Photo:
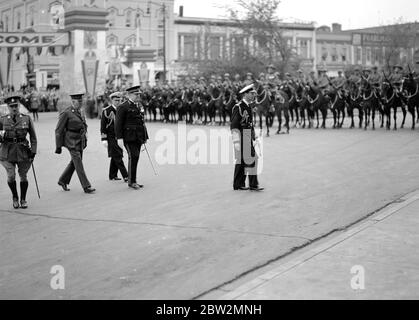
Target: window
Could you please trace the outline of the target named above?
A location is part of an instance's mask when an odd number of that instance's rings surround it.
[[[132,11],[130,10],[129,9],[126,13],[126,19],[125,26],[127,27],[131,27],[132,25]]]
[[[344,46],[341,50],[341,60],[342,62],[346,62],[347,60],[347,48],[345,47]]]
[[[238,36],[234,37],[233,36],[231,43],[231,48],[230,52],[231,54],[231,58],[242,57],[244,53],[244,37]]]
[[[127,38],[125,42],[125,45],[129,47],[135,47],[136,45],[136,40],[135,36],[130,36],[132,37]]]
[[[213,60],[221,59],[222,57],[222,49],[221,42],[222,38],[219,36],[210,36],[208,42],[209,46],[208,50],[210,59]]]
[[[322,61],[327,61],[328,53],[327,49],[324,45],[321,49],[321,53]]]
[[[20,10],[16,12],[16,30],[20,30],[22,27],[21,15],[21,11]]]
[[[187,60],[192,60],[194,59],[195,51],[195,37],[190,35],[188,36],[184,36],[184,54],[183,58]]]
[[[4,21],[5,21],[4,24],[4,31],[7,32],[9,31],[9,17],[10,16],[6,15]]]
[[[356,63],[360,64],[361,62],[362,64],[362,48],[360,47],[356,47],[355,54],[355,59]]]
[[[301,57],[306,59],[307,57],[308,59],[308,41],[306,40],[300,40],[300,46],[299,51],[300,49],[300,55]]]
[[[115,26],[116,14],[117,14],[115,9],[111,9],[109,12],[109,16],[108,20],[109,22],[109,27],[111,27]]]
[[[367,49],[366,47],[366,61],[367,63],[371,63],[372,58],[372,54],[371,49],[369,46]]]
[[[26,24],[29,28],[30,27],[34,26],[35,22],[35,9],[36,11],[35,5],[34,5],[27,7],[26,18]]]
[[[333,62],[337,62],[338,60],[337,48],[335,46],[333,49],[332,47],[331,57]]]

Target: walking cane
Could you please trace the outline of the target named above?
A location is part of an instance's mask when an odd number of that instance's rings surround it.
[[[35,183],[37,191],[37,192],[39,199],[41,199],[40,194],[40,193],[39,189],[36,175],[35,170],[33,163],[33,161],[31,164],[33,172]]]
[[[148,150],[146,144],[144,144],[145,149],[149,159],[151,165],[156,176],[158,176],[158,173],[157,173],[153,164],[153,162],[151,158]]]

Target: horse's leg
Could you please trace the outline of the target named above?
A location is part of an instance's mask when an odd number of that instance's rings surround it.
[[[407,112],[405,105],[404,106],[402,102],[401,110],[402,109],[403,116],[403,120],[401,125],[401,129],[405,128],[404,127],[405,122],[406,118]]]
[[[326,105],[323,109],[321,109],[322,116],[323,120],[322,118],[322,124],[321,128],[326,129],[326,122],[328,109]]]
[[[333,116],[334,123],[333,125],[333,129],[336,129],[336,124],[338,120],[338,118],[337,113],[335,108],[331,109]]]
[[[316,108],[315,113],[316,115],[317,125],[316,129],[318,129],[320,125],[319,120],[319,110],[320,109]]]
[[[415,108],[412,104],[410,107],[410,111],[412,118],[412,125],[411,129],[414,130],[415,128],[415,119],[416,117],[415,112]]]
[[[300,115],[302,126],[302,128],[305,128],[306,124],[305,123],[305,113],[304,108],[300,108]]]
[[[397,130],[397,106],[394,106],[393,108],[393,112],[394,128],[392,129]]]
[[[284,112],[285,121],[285,125],[287,129],[287,134],[289,134],[290,126],[290,120],[289,109],[285,109]]]
[[[296,122],[298,125],[299,127],[301,123],[300,122],[299,108],[298,104],[295,103],[294,105],[295,105],[296,121]]]
[[[268,113],[265,118],[265,122],[267,127],[267,137],[268,137],[270,136],[269,131],[270,123],[270,119],[268,115]]]

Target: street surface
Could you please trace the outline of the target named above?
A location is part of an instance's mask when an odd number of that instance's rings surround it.
[[[290,135],[275,135],[264,139],[264,166],[259,181],[266,189],[264,193],[236,192],[232,190],[233,165],[156,165],[159,175],[155,176],[145,153],[141,154],[138,173],[139,181],[145,188],[139,191],[131,190],[122,182],[108,182],[109,158],[100,141],[99,120],[89,120],[89,141],[84,157],[86,172],[97,194],[85,195],[75,174],[70,185],[71,192],[63,192],[56,182],[70,159],[65,148],[62,155],[55,155],[54,130],[58,114],[40,114],[40,122],[35,123],[38,136],[39,150],[35,163],[42,199],[38,200],[31,171],[27,210],[13,210],[4,168],[0,173],[0,299],[189,299],[218,294],[216,288],[241,278],[245,274],[267,264],[292,251],[330,233],[347,227],[402,196],[419,188],[419,130],[402,129],[397,131],[348,129],[333,130],[329,121],[327,130],[292,129]],[[177,126],[172,124],[148,123],[150,138],[148,146],[152,158],[161,142],[154,141],[159,129],[168,128],[177,134]],[[65,290],[54,290],[50,287],[51,267],[59,265],[65,269]],[[208,132],[210,127],[192,126],[187,129],[203,129]]]

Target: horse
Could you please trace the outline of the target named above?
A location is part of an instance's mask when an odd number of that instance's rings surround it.
[[[289,134],[290,126],[289,127],[290,113],[290,100],[288,94],[282,89],[285,87],[280,87],[273,91],[273,103],[275,110],[275,114],[278,119],[278,124],[279,122],[278,129],[276,133],[276,134],[280,134],[282,129],[281,127],[282,125],[282,116],[284,116],[285,122],[285,126],[287,130],[286,133]]]
[[[374,87],[370,83],[368,80],[363,77],[361,80],[361,86],[360,90],[362,98],[361,105],[363,109],[364,119],[364,129],[366,130],[370,123],[370,119],[372,116],[372,129],[375,130],[375,115],[377,110],[381,113],[382,125],[383,126],[384,119],[384,111],[381,107],[380,102],[381,98]]]
[[[208,93],[210,97],[210,100],[208,104],[208,114],[210,118],[210,122],[211,124],[215,124],[216,113],[218,112],[220,118],[219,125],[221,126],[222,122],[223,112],[223,103],[222,99],[223,95],[223,90],[219,87],[216,85],[211,85],[209,88]]]
[[[407,112],[403,101],[405,98],[398,91],[390,82],[386,80],[387,81],[383,81],[382,92],[382,99],[384,103],[384,110],[387,117],[387,123],[386,127],[389,131],[391,127],[391,109],[393,109],[394,128],[392,129],[397,130],[397,108],[400,107],[403,113],[403,120],[401,126],[403,129],[405,121]]]
[[[419,88],[419,84],[413,77],[411,73],[403,82],[402,91],[403,92],[405,97],[408,110],[411,113],[412,117],[412,130],[416,129],[415,128],[415,122],[419,122],[419,93],[418,95]],[[417,116],[417,119],[415,119],[415,112]]]
[[[297,87],[295,93],[295,99],[299,106],[300,114],[300,118],[302,121],[302,128],[306,128],[306,118],[305,114],[307,113],[307,118],[309,121],[309,128],[311,128],[311,123],[309,119],[309,113],[311,112],[310,108],[311,106],[307,98],[306,93],[305,87],[300,83]]]
[[[262,133],[263,129],[262,121],[265,116],[265,120],[267,129],[267,137],[269,137],[269,128],[272,126],[273,122],[274,110],[270,108],[272,107],[270,92],[264,86],[260,81],[256,82],[256,87],[257,95],[255,101],[255,112],[259,119],[260,132]],[[256,122],[256,115],[254,118]]]
[[[363,116],[363,110],[360,104],[362,100],[360,89],[355,83],[351,82],[349,87],[349,91],[347,95],[347,110],[348,114],[351,118],[351,122],[350,129],[352,129],[355,127],[354,120],[354,109],[358,109],[359,127],[360,128],[362,128]]]
[[[236,98],[236,94],[232,88],[229,88],[227,87],[224,92],[223,99],[224,119],[224,125],[226,121],[226,116],[228,116],[231,120],[231,114],[233,106],[237,103]]]
[[[194,90],[191,88],[187,88],[183,91],[182,98],[182,99],[184,111],[186,118],[186,122],[192,124],[193,122],[193,104],[195,103],[194,94]]]
[[[297,127],[297,123],[299,126],[300,124],[299,104],[296,99],[295,94],[296,89],[291,85],[292,84],[287,83],[283,86],[283,91],[286,93],[289,98],[289,114],[291,118],[291,122],[293,122],[294,123],[294,127]],[[294,112],[295,114],[295,123],[294,121]]]
[[[345,111],[346,103],[344,94],[341,90],[334,88],[335,89],[330,91],[329,90],[328,95],[330,99],[330,108],[332,112],[334,121],[333,128],[333,129],[338,128],[342,128],[345,118]],[[342,120],[340,121],[341,117],[342,115]]]
[[[329,99],[317,88],[315,88],[311,85],[307,85],[307,98],[311,106],[313,113],[312,112],[313,118],[312,116],[311,121],[314,121],[314,114],[316,115],[317,123],[317,130],[319,127],[319,111],[321,112],[322,116],[322,123],[321,128],[326,129],[326,122]]]

